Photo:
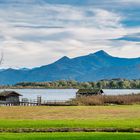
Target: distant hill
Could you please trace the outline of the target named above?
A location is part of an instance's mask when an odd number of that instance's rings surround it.
[[[95,53],[92,53],[88,55],[74,58],[71,59],[66,56],[63,57],[57,61],[51,64],[31,69],[18,69],[20,70],[12,69],[6,69],[0,70],[0,84],[14,84],[18,82],[24,82],[22,81],[31,82],[42,82],[47,81],[62,80],[67,80],[88,81],[95,81],[105,79],[121,78],[132,79],[140,79],[140,57],[138,58],[122,58],[114,57],[105,52],[105,51],[102,50]]]

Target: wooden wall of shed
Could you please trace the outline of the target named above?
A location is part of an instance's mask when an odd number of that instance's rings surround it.
[[[9,102],[13,103],[13,102],[17,103],[15,102],[19,102],[19,97],[17,96],[10,96],[6,98],[6,101]]]

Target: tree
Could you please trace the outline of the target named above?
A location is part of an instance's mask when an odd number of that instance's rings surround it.
[[[3,62],[3,60],[4,56],[2,51],[1,53],[0,64],[0,66]]]

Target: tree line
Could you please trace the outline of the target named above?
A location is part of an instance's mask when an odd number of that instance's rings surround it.
[[[102,80],[95,82],[80,82],[73,80],[68,80],[70,81],[64,80],[62,80],[50,82],[24,82],[18,83],[12,86],[12,87],[21,88],[48,88],[63,89],[67,88],[76,89],[82,89],[80,88],[87,89],[92,89],[96,88],[109,89],[139,89],[140,87],[140,80],[135,80],[119,79],[114,79],[110,80]]]

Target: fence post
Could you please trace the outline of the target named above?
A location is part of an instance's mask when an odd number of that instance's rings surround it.
[[[41,97],[42,96],[37,96],[37,104],[40,105],[41,105],[42,100]]]

